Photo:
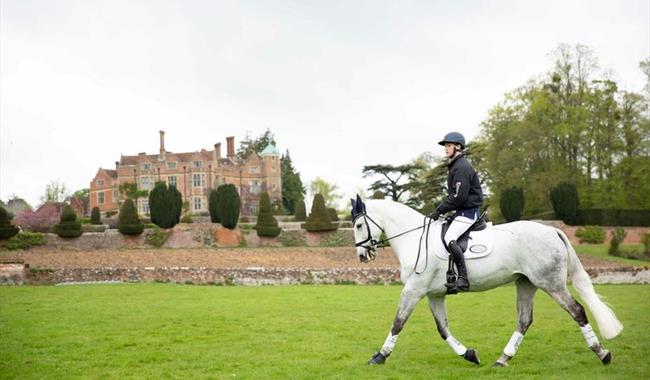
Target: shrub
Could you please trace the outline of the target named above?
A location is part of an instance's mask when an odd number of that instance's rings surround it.
[[[215,189],[214,189],[210,192],[208,201],[209,205],[208,205],[211,221],[213,223],[220,223],[220,219],[218,213],[219,196],[219,192]]]
[[[160,181],[156,183],[154,188],[149,194],[149,205],[151,217],[151,221],[155,224],[163,228],[170,228],[179,222],[182,205],[182,200],[178,195],[180,194],[173,185],[168,187],[165,182]]]
[[[91,212],[91,224],[96,225],[102,224],[101,223],[101,215],[100,211],[98,207],[93,207],[92,211]]]
[[[120,233],[127,235],[138,235],[142,233],[144,228],[143,224],[140,220],[138,215],[134,204],[132,199],[126,199],[122,206],[121,206],[118,218],[118,229]]]
[[[328,247],[333,247],[354,246],[354,241],[349,236],[344,233],[340,231],[335,232],[327,235],[321,240],[321,245]]]
[[[286,247],[291,247],[306,246],[307,244],[306,240],[302,232],[303,231],[297,231],[283,231],[279,238],[278,238],[282,245]]]
[[[338,224],[331,222],[331,218],[325,204],[323,196],[320,194],[316,194],[313,200],[311,212],[305,223],[300,226],[310,232],[331,231],[338,229]]]
[[[559,184],[550,191],[550,198],[556,217],[568,224],[575,224],[577,221],[579,202],[577,190],[574,184],[564,182]]]
[[[148,230],[145,236],[145,243],[151,245],[155,247],[161,247],[166,241],[169,235],[169,233],[159,228],[154,228],[149,230]]]
[[[44,245],[46,242],[44,235],[42,233],[34,232],[26,232],[22,231],[8,240],[5,244],[5,248],[9,250],[23,249],[27,249],[33,246]]]
[[[77,216],[75,212],[70,205],[65,205],[61,214],[60,223],[54,226],[54,230],[57,235],[63,238],[74,238],[79,237],[82,233],[81,227],[81,223],[77,220]]]
[[[382,191],[378,190],[375,190],[372,195],[371,198],[372,199],[385,199],[385,195]]]
[[[337,212],[335,208],[328,208],[327,210],[330,216],[331,221],[339,221],[338,213]]]
[[[231,230],[236,228],[238,222],[241,204],[239,195],[235,186],[231,184],[226,184],[218,187],[217,191],[219,192],[219,201],[217,209],[217,212],[221,221],[222,226]]]
[[[7,211],[2,207],[0,207],[0,240],[7,239],[11,238],[17,234],[18,234],[19,230],[16,226],[12,225],[9,220]]]
[[[61,208],[56,203],[46,203],[37,210],[38,211],[25,210],[18,214],[13,221],[15,225],[20,226],[24,230],[35,232],[44,232],[42,233],[50,232],[54,226],[60,221]]]
[[[193,219],[192,219],[191,215],[187,214],[182,217],[180,221],[181,223],[185,223],[189,224],[193,223]]]
[[[524,208],[525,204],[525,200],[524,196],[523,189],[518,187],[512,187],[504,190],[501,196],[500,202],[500,206],[501,212],[507,222],[512,222],[520,220],[523,213]]]
[[[597,226],[585,226],[587,227],[577,229],[575,234],[579,239],[580,243],[584,243],[597,244],[603,243],[605,238],[605,232],[601,227]]]
[[[612,231],[612,237],[610,241],[610,244],[608,252],[610,255],[619,256],[620,254],[620,245],[624,239],[626,235],[626,231],[622,228],[617,228]]]
[[[306,209],[304,201],[304,199],[300,199],[296,201],[295,210],[294,220],[297,221],[305,221],[307,216],[306,215]]]
[[[257,223],[255,227],[258,236],[267,237],[275,237],[279,235],[281,231],[281,227],[278,227],[278,223],[273,216],[272,212],[272,208],[269,196],[267,192],[263,192],[260,197],[258,217],[257,218]]]

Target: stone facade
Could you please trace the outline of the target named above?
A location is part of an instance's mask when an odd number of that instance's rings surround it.
[[[280,156],[275,146],[269,146],[259,154],[253,154],[244,160],[240,160],[235,156],[234,137],[228,137],[226,156],[221,156],[221,143],[214,144],[214,149],[183,153],[173,153],[165,149],[164,131],[160,131],[160,146],[158,154],[139,153],[133,156],[122,156],[115,164],[115,170],[100,168],[90,185],[90,209],[96,206],[103,212],[118,211],[122,200],[119,191],[120,184],[135,182],[140,190],[152,190],[156,181],[164,181],[170,185],[175,185],[182,195],[184,201],[189,202],[191,212],[195,214],[208,213],[208,199],[210,191],[223,184],[234,184],[238,191],[242,202],[241,215],[248,216],[257,215],[260,192],[268,192],[272,202],[281,200],[281,187]],[[138,211],[142,214],[149,214],[148,200],[144,197],[138,200]]]

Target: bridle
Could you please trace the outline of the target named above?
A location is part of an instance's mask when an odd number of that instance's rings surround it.
[[[356,215],[352,222],[353,227],[356,221],[363,216],[367,231],[367,236],[365,240],[355,243],[355,247],[365,248],[368,256],[368,261],[371,261],[375,259],[377,254],[376,249],[379,248],[385,248],[390,240],[391,240],[411,232],[424,228],[425,225],[420,226],[380,240],[378,241],[372,238],[370,227],[368,220],[381,230],[381,231],[385,236],[386,234],[385,230],[366,213],[363,212]],[[368,245],[365,243],[371,243]]]

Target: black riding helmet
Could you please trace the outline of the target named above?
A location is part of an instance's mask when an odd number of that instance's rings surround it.
[[[463,150],[465,148],[466,144],[465,138],[464,137],[461,133],[457,132],[451,132],[447,134],[446,134],[442,140],[438,142],[438,144],[443,146],[447,143],[460,144]]]

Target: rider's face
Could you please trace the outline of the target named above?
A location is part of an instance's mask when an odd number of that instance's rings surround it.
[[[444,147],[445,149],[445,153],[446,157],[450,158],[454,157],[455,153],[456,153],[455,148],[455,144],[449,143],[445,143]]]

